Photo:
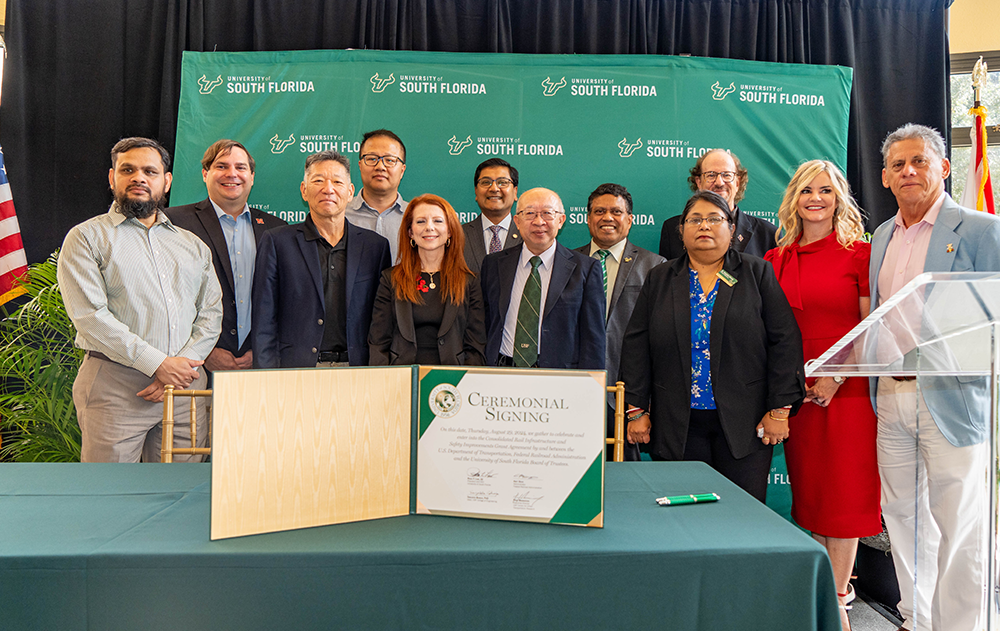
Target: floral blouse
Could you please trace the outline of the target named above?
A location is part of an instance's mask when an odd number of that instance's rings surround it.
[[[704,294],[696,271],[689,268],[690,313],[691,317],[691,364],[692,370],[690,407],[697,409],[716,409],[711,379],[710,364],[710,334],[712,313],[718,290],[718,278],[708,295]]]

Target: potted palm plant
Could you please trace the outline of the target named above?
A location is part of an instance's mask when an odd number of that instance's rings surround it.
[[[76,331],[66,311],[56,280],[57,250],[44,262],[30,265],[27,276],[18,281],[26,291],[27,301],[0,322],[0,427],[5,437],[0,453],[0,459],[24,462],[79,462],[81,437],[72,398],[72,386],[83,357],[83,351],[74,346]]]

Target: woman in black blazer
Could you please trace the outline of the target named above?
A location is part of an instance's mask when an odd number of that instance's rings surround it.
[[[404,213],[399,236],[399,263],[383,272],[375,303],[368,339],[371,365],[483,365],[486,339],[483,302],[480,285],[464,261],[464,233],[457,215],[451,205],[439,196],[427,194],[411,200]]]
[[[730,249],[734,225],[731,210],[723,197],[709,191],[698,191],[688,201],[681,216],[680,228],[687,255],[653,269],[644,283],[623,340],[620,376],[626,387],[629,443],[649,443],[653,460],[703,460],[759,500],[765,500],[772,448],[788,436],[788,415],[801,404],[805,394],[801,339],[796,321],[769,262]]]

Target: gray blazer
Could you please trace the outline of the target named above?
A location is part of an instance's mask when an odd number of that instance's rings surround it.
[[[1000,271],[1000,219],[994,216],[961,207],[947,194],[940,212],[934,224],[926,256],[924,272],[945,272]],[[923,395],[935,423],[950,443],[959,448],[983,442],[987,435],[985,423],[989,415],[989,392],[986,377],[922,377],[921,382]],[[871,244],[870,283],[873,300],[873,309],[878,306],[879,296],[877,282],[880,269],[893,231],[895,218],[883,223],[874,233]],[[871,397],[873,408],[877,410],[876,397],[877,383],[874,377],[871,381]]]
[[[467,264],[471,271],[478,276],[480,272],[483,260],[487,255],[486,247],[484,243],[481,214],[474,219],[462,225],[465,235],[464,256]],[[522,241],[513,219],[510,224],[506,239],[502,249],[506,250],[512,247],[520,245]]]
[[[607,384],[612,387],[618,379],[623,336],[642,286],[650,270],[656,266],[667,261],[663,257],[642,248],[627,240],[612,292],[606,327],[606,358]],[[575,250],[589,256],[590,242]],[[608,393],[608,404],[614,407],[614,394]]]

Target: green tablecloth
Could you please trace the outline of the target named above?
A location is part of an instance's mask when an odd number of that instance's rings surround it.
[[[0,628],[16,630],[155,629],[574,629],[657,628],[716,631],[840,629],[831,569],[822,547],[701,463],[643,463],[609,463],[606,470],[605,528],[599,529],[416,515],[213,542],[209,540],[210,465],[0,464]],[[656,496],[717,491],[723,500],[713,504],[664,508],[653,503]]]

